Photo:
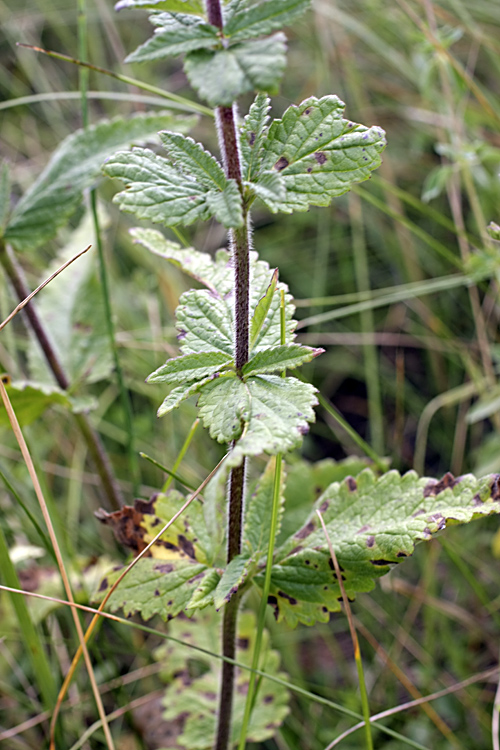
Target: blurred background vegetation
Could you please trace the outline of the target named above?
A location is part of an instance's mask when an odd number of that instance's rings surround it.
[[[499,304],[500,244],[487,228],[500,218],[500,4],[494,0],[317,0],[309,13],[288,31],[289,61],[280,95],[273,98],[273,117],[308,96],[335,93],[346,102],[347,118],[386,129],[388,143],[382,166],[371,179],[327,208],[289,216],[273,216],[262,208],[254,210],[255,248],[274,267],[296,297],[299,340],[327,350],[303,371],[373,450],[402,472],[412,468],[429,475],[500,472]],[[449,532],[445,539],[420,546],[412,559],[383,579],[374,592],[360,596],[353,608],[359,622],[372,713],[452,685],[499,664],[500,616],[498,521],[494,518]],[[0,3],[0,149],[13,172],[13,203],[33,183],[62,139],[81,126],[78,67],[15,46],[18,41],[77,56],[78,5],[68,0],[8,0]],[[194,401],[160,421],[154,415],[164,395],[160,386],[145,386],[144,378],[177,351],[173,315],[180,294],[191,284],[179,273],[130,242],[128,229],[135,224],[110,204],[115,187],[103,179],[99,197],[119,356],[133,411],[133,446],[171,468],[196,416]],[[85,571],[99,558],[126,559],[93,514],[103,502],[81,438],[68,411],[54,405],[24,427],[82,601],[88,601],[93,585]],[[328,625],[287,631],[268,624],[286,670],[295,682],[356,711],[360,706],[347,622],[337,614]],[[0,420],[0,521],[24,588],[62,594],[53,563],[24,507],[37,519],[36,503],[25,466],[4,414]],[[390,718],[388,725],[427,748],[490,749],[497,676],[490,676],[432,704],[433,710],[413,709]],[[123,64],[124,57],[151,34],[145,13],[125,9],[116,14],[109,0],[92,0],[86,8],[90,62],[191,98],[180,60],[133,66]],[[46,722],[12,731],[43,709],[10,599],[0,595],[0,740],[6,748],[45,748]],[[163,472],[141,459],[132,465],[126,448],[131,438],[111,363],[94,378],[83,372],[74,392],[96,399],[91,417],[105,444],[128,504],[161,488]],[[105,704],[109,712],[161,686],[152,654],[154,639],[124,626],[107,623],[91,647],[99,682],[106,687]],[[319,704],[296,696],[281,733],[264,747],[320,750],[352,723]],[[165,101],[97,73],[90,72],[90,121],[165,107]],[[33,289],[60,258],[94,241],[83,209],[56,240],[18,258]],[[30,378],[50,382],[20,315],[0,334],[0,366],[15,382]],[[358,445],[333,416],[321,409],[302,450],[308,461],[362,454]],[[53,673],[64,675],[76,647],[67,610],[37,606],[31,607],[47,641]],[[120,749],[164,748],[165,735],[155,745],[147,729],[162,726],[159,709],[145,716],[130,711],[112,725]],[[68,749],[96,718],[84,670],[75,683],[65,725]],[[223,454],[200,428],[182,464],[182,475],[196,486]],[[222,228],[214,223],[185,229],[185,238],[197,249],[212,252],[227,242]],[[38,302],[56,329],[67,313],[63,281]],[[191,134],[216,151],[213,122],[202,117]],[[18,302],[0,269],[0,319]],[[91,368],[109,360],[104,332]],[[377,747],[400,749],[401,743],[377,734]],[[347,750],[362,746],[355,734],[339,744]],[[105,747],[99,729],[84,747]],[[244,115],[251,99],[239,103]]]

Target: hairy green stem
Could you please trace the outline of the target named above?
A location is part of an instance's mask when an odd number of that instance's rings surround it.
[[[249,348],[249,267],[250,231],[247,212],[244,207],[243,225],[231,231],[230,238],[235,277],[235,366],[239,377],[248,360]],[[229,107],[217,106],[215,114],[219,141],[226,177],[235,180],[241,191],[242,182],[236,118],[236,105]],[[241,543],[246,462],[245,458],[240,466],[232,469],[229,482],[229,510],[227,556],[228,563],[241,552]],[[218,717],[215,745],[215,750],[227,750],[230,743],[235,671],[233,664],[225,661],[222,670]],[[236,652],[237,617],[240,597],[236,593],[225,607],[222,631],[222,654],[226,657],[233,660]],[[223,30],[223,18],[220,0],[206,0],[208,22]]]
[[[112,471],[108,457],[98,434],[91,424],[87,415],[82,413],[73,415],[84,437],[89,453],[101,480],[102,491],[112,509],[117,509],[124,504],[122,495]],[[44,326],[32,302],[25,306],[24,311],[57,383],[64,390],[69,390],[70,382],[48,336]],[[5,244],[0,242],[0,261],[20,301],[24,300],[30,293],[22,271],[13,254]]]

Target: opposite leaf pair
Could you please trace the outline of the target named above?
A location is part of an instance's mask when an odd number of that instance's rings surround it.
[[[267,127],[269,100],[264,94],[258,94],[241,129],[242,186],[225,177],[222,167],[200,144],[177,133],[167,132],[160,133],[167,155],[166,159],[147,149],[119,152],[106,163],[104,170],[109,176],[119,178],[126,182],[127,189],[114,197],[122,210],[167,226],[189,225],[198,219],[206,220],[213,216],[227,228],[241,227],[245,222],[245,216],[254,200],[258,197],[271,211],[288,213],[307,210],[309,206],[327,206],[332,198],[348,191],[354,183],[365,180],[380,164],[380,154],[385,146],[385,133],[378,127],[369,128],[342,119],[344,105],[336,96],[312,97],[287,109],[282,119],[275,120]]]

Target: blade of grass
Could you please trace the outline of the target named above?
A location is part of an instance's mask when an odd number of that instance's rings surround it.
[[[169,469],[162,464],[143,452],[140,452],[139,455],[170,476],[177,481],[183,486],[192,491],[196,489],[193,485],[184,480],[181,476]]]
[[[398,302],[405,301],[439,291],[465,286],[470,286],[472,282],[467,276],[460,274],[456,274],[435,279],[430,279],[424,282],[418,282],[401,285],[395,288],[395,291],[382,294],[380,289],[380,296],[373,290],[372,297],[351,305],[347,305],[339,308],[305,318],[299,321],[297,328],[298,329],[324,322],[339,319],[371,309],[371,310]]]
[[[0,111],[14,108],[20,106],[61,100],[66,101],[76,100],[80,102],[80,94],[78,91],[70,92],[51,92],[29,95],[0,102]],[[102,100],[119,101],[165,107],[165,102],[163,98],[130,93],[107,91],[87,91],[87,98],[94,100]],[[185,108],[175,103],[171,102],[169,106],[181,109],[183,112]]]
[[[35,469],[23,435],[6,390],[0,378],[0,394],[9,418],[10,423],[20,448],[36,493],[52,544],[67,597],[70,601],[74,602],[71,586],[52,523]],[[99,715],[103,723],[103,729],[109,750],[114,750],[114,743],[107,723],[104,708],[100,696],[88,651],[84,639],[82,627],[76,610],[72,609],[74,623],[84,656],[89,678],[91,683]],[[51,734],[51,750],[55,750],[54,739],[54,734]]]
[[[20,632],[33,668],[37,688],[42,698],[42,702],[46,709],[50,710],[54,704],[57,696],[57,688],[55,677],[40,639],[39,633],[32,620],[30,612],[23,597],[13,595],[11,599],[16,615]],[[8,587],[20,589],[20,584],[16,570],[11,560],[6,539],[2,528],[0,525],[0,567],[1,575]]]
[[[193,423],[183,444],[175,462],[172,471],[168,471],[169,476],[162,488],[162,493],[166,493],[172,482],[176,477],[175,475],[190,445],[199,424],[199,419],[197,418]],[[145,457],[145,454],[140,454]],[[182,483],[186,486],[184,482]]]
[[[160,97],[175,102],[179,105],[182,105],[185,111],[192,111],[209,116],[214,117],[213,111],[197,102],[191,101],[179,95],[166,91],[158,87],[148,84],[136,79],[113,72],[104,68],[81,61],[66,55],[32,45],[20,43],[17,43],[18,46],[48,55],[49,57],[81,66],[110,77],[143,90],[148,91]]]
[[[373,740],[371,730],[369,705],[359,642],[356,631],[349,602],[343,582],[342,573],[325,524],[320,510],[315,510],[318,516],[327,542],[332,561],[334,565],[336,575],[345,609],[354,650],[354,658],[356,663],[358,678],[364,721],[366,746],[367,750],[373,750]]]

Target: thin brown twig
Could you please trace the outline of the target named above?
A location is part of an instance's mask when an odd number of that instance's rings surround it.
[[[0,331],[30,302],[33,297],[53,280],[57,276],[76,260],[88,251],[93,246],[90,245],[78,253],[66,262],[53,273],[23,300],[19,303],[16,307],[0,325]]]

